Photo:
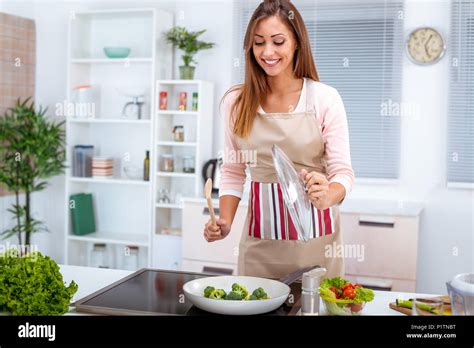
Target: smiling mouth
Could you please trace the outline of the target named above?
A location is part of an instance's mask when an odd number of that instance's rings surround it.
[[[273,67],[277,65],[281,60],[282,59],[278,59],[268,60],[262,59],[263,62],[265,66],[269,67]]]

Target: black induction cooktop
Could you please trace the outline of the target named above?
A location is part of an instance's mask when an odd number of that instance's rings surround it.
[[[148,269],[142,269],[74,303],[77,312],[111,315],[212,315],[193,306],[185,297],[182,286],[187,282],[195,279],[212,276],[212,274],[195,273],[171,271]],[[288,315],[292,308],[292,304],[286,303],[268,315]],[[293,284],[292,293],[298,293]]]

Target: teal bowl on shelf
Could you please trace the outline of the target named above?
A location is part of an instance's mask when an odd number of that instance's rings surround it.
[[[103,47],[105,55],[109,58],[126,58],[129,56],[131,49],[127,47]]]

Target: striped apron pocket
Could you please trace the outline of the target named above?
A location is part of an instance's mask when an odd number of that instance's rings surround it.
[[[289,212],[285,205],[282,192],[279,183],[264,183],[251,181],[251,186],[249,204],[249,236],[260,239],[285,240],[299,240],[297,231]],[[323,210],[318,209],[312,206],[310,239],[323,237],[332,234],[335,229],[333,216],[331,208]]]

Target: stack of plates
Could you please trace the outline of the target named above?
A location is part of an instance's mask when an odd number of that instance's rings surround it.
[[[94,157],[92,161],[92,176],[95,178],[112,178],[113,176],[113,159],[109,158]]]

